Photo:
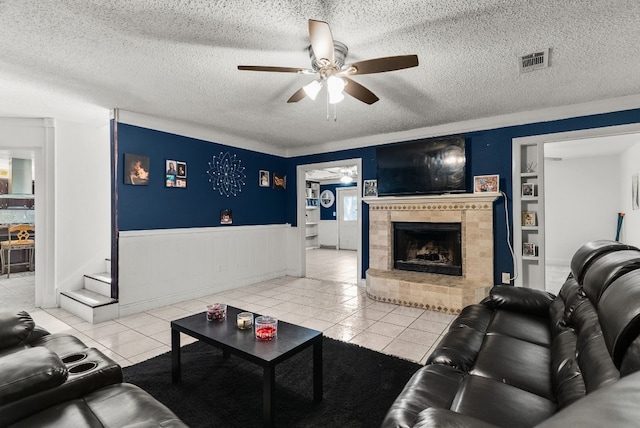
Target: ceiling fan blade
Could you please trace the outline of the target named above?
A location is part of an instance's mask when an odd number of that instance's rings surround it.
[[[359,74],[357,75],[378,73],[404,69],[418,66],[418,59],[417,55],[404,55],[400,56],[385,57],[361,61],[350,65],[357,70],[351,74]]]
[[[314,73],[314,71],[310,69],[300,68],[287,67],[267,66],[255,66],[239,65],[238,68],[239,70],[252,71],[275,72],[281,72],[296,73],[307,74]]]
[[[303,86],[303,88],[301,88],[297,91],[288,99],[287,103],[292,103],[297,102],[305,98],[306,97],[306,93]]]
[[[379,99],[375,94],[368,89],[362,85],[358,83],[353,80],[346,77],[341,77],[347,81],[347,83],[343,90],[343,91],[357,99],[365,103],[370,105],[378,101]]]
[[[334,43],[331,31],[327,22],[309,19],[309,36],[313,52],[317,60],[325,59],[329,60],[331,64],[335,63]]]

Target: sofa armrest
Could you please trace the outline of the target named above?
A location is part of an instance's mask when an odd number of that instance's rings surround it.
[[[4,405],[39,392],[58,386],[65,382],[68,376],[67,368],[57,355],[42,347],[25,349],[0,358],[0,406]]]
[[[23,310],[19,312],[0,312],[0,349],[8,348],[19,344],[28,338],[35,326],[35,323],[29,314]]]
[[[497,428],[497,426],[474,417],[462,414],[447,409],[429,408],[420,413],[413,428]]]
[[[491,289],[489,296],[484,303],[494,309],[506,309],[537,316],[547,316],[551,302],[554,300],[555,296],[551,293],[539,290],[529,288],[510,286],[496,286]]]

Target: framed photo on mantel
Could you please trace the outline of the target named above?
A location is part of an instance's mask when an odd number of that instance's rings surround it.
[[[480,193],[499,192],[499,175],[485,175],[481,176],[474,176],[474,193]]]

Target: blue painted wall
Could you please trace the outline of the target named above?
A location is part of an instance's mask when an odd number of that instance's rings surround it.
[[[491,174],[500,174],[500,189],[508,195],[509,217],[511,219],[512,171],[512,139],[521,137],[635,123],[640,122],[640,109],[625,111],[501,128],[476,132],[466,133],[466,147],[469,165],[467,181],[467,189],[471,193],[473,176]],[[362,179],[376,179],[375,146],[299,157],[289,159],[288,174],[295,173],[296,166],[300,165],[355,158],[362,158]],[[511,255],[507,243],[507,228],[504,210],[504,198],[499,198],[495,204],[494,229],[495,248],[494,259],[494,282],[499,285],[501,272],[513,272]],[[368,268],[368,238],[369,218],[368,205],[363,204],[362,211],[362,278]],[[289,203],[287,210],[287,221],[295,224],[296,217],[295,194],[295,189],[291,188],[288,192]]]
[[[170,228],[220,226],[219,216],[222,209],[231,209],[233,213],[233,225],[289,224],[296,225],[296,167],[300,165],[358,158],[362,159],[361,179],[376,179],[376,155],[374,146],[298,157],[288,159],[125,124],[118,124],[118,225],[120,230],[137,230]],[[510,211],[512,190],[511,171],[511,147],[513,138],[634,123],[640,123],[640,109],[631,110],[467,133],[466,142],[469,165],[467,187],[471,192],[473,175],[500,174],[500,189],[508,195]],[[239,158],[245,168],[246,182],[237,197],[221,196],[208,181],[209,162],[223,151]],[[512,260],[507,244],[506,220],[504,213],[504,199],[496,201],[494,223],[495,245],[494,263],[495,283],[500,283],[500,272],[512,272]],[[122,179],[124,153],[144,155],[150,158],[150,186],[124,185]],[[188,167],[187,189],[165,188],[164,177],[166,158],[186,162]],[[287,190],[258,187],[258,172],[262,169],[272,172],[283,172],[288,176]],[[368,248],[369,206],[362,204],[362,278],[368,268]]]
[[[259,187],[259,170],[268,170],[271,174],[271,185],[273,172],[285,172],[287,165],[286,159],[279,157],[145,128],[118,123],[118,226],[121,231],[134,230],[220,226],[220,210],[232,209],[233,225],[223,226],[246,225],[282,224],[286,221],[287,190]],[[221,152],[234,154],[244,168],[245,182],[237,196],[227,197],[212,189],[208,173],[213,156],[220,156]],[[123,185],[124,153],[143,155],[150,158],[150,179],[148,186]],[[187,162],[187,189],[165,187],[165,163],[167,159]],[[288,182],[295,183],[295,178]]]
[[[337,220],[337,216],[335,215],[337,207],[336,206],[336,202],[335,199],[332,206],[328,208],[324,208],[321,204],[320,207],[320,220]],[[337,184],[328,184],[320,186],[320,194],[326,190],[330,190],[334,195],[337,198],[336,188],[352,187],[356,186],[356,182],[352,183],[346,184],[341,183]]]

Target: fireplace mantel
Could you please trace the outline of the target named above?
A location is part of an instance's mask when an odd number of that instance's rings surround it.
[[[437,203],[444,203],[448,204],[453,203],[491,203],[502,195],[497,192],[489,192],[485,193],[470,193],[454,194],[432,195],[406,196],[367,197],[361,199],[363,202],[373,206],[385,204],[396,204]]]
[[[381,301],[457,314],[466,305],[477,302],[486,295],[493,282],[493,224],[494,202],[502,194],[493,193],[432,195],[362,198],[370,206],[369,223],[369,268],[367,272],[367,293],[369,297]],[[461,223],[462,243],[462,277],[419,272],[409,272],[394,269],[392,249],[393,222],[442,222]]]

